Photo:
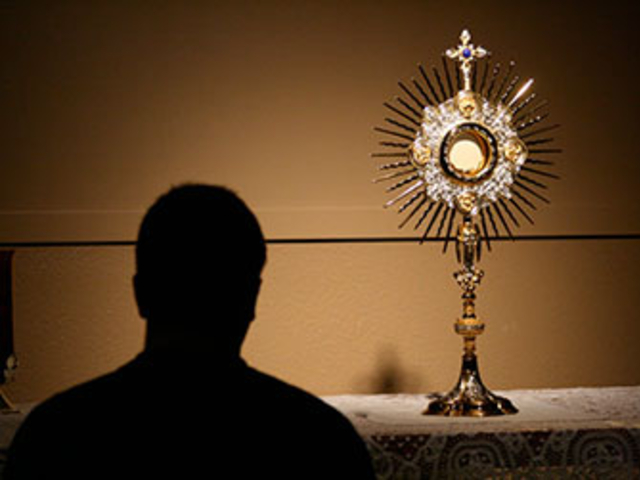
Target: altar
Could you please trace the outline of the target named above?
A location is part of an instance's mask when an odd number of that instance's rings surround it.
[[[521,410],[517,415],[483,418],[422,416],[421,412],[429,401],[427,395],[351,395],[327,397],[323,399],[347,415],[367,443],[378,479],[475,478],[581,478],[640,478],[640,387],[615,387],[508,391],[503,393]]]
[[[339,409],[350,419],[368,445],[378,479],[466,478],[471,479],[567,478],[622,479],[640,478],[640,387],[610,387],[511,391],[505,393],[519,409],[518,415],[483,418],[455,418],[420,415],[428,400],[428,396],[415,394],[326,396],[322,399]],[[11,439],[29,410],[29,406],[22,406],[21,413],[0,415],[0,479]]]

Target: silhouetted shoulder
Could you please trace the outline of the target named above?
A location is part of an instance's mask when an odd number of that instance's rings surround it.
[[[257,417],[265,417],[257,422],[268,424],[273,433],[272,439],[284,445],[289,445],[291,466],[294,470],[289,478],[298,478],[365,479],[374,478],[369,456],[365,444],[348,419],[340,412],[317,397],[299,388],[256,370],[248,369],[247,376],[248,392],[256,392],[254,407]],[[295,477],[295,470],[301,476]]]
[[[95,441],[89,440],[94,436],[100,422],[92,416],[98,412],[98,419],[109,415],[106,405],[110,402],[105,394],[110,394],[109,385],[117,381],[117,376],[109,375],[56,395],[36,406],[29,414],[17,432],[10,447],[4,479],[80,478],[78,458],[82,456],[83,439],[86,446],[92,444],[98,448]]]
[[[167,361],[153,362],[139,358],[115,372],[58,394],[40,405],[31,413],[19,431],[12,447],[8,469],[9,479],[40,478],[81,478],[98,465],[101,471],[90,478],[102,478],[127,472],[146,476],[171,474],[178,478],[210,471],[233,472],[232,478],[327,478],[364,479],[373,478],[366,446],[346,417],[318,398],[294,386],[248,367],[241,361],[227,368],[197,368],[185,370],[181,362]]]
[[[300,427],[304,429],[309,428],[312,432],[323,433],[332,433],[343,432],[345,439],[360,443],[361,439],[348,419],[336,409],[319,398],[299,388],[274,377],[253,369],[248,370],[248,388],[246,392],[250,395],[255,394],[258,399],[262,399],[262,405],[270,409],[262,411],[264,415],[276,414],[282,416],[279,420],[295,429]],[[260,406],[261,402],[257,401],[256,406]]]

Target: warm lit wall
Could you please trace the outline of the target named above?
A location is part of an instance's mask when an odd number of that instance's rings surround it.
[[[415,64],[438,65],[443,51],[456,44],[464,26],[504,64],[514,58],[521,79],[535,78],[535,91],[550,102],[550,121],[562,124],[555,144],[565,149],[556,171],[564,178],[548,191],[554,208],[543,208],[529,234],[639,233],[640,229],[640,161],[640,142],[636,142],[640,99],[636,29],[637,4],[620,1],[610,8],[588,2],[435,0],[215,1],[74,1],[42,3],[27,0],[0,2],[0,12],[0,241],[85,240],[131,240],[144,208],[171,184],[196,180],[232,185],[260,212],[268,237],[407,235],[396,230],[397,218],[378,207],[386,200],[382,187],[369,184],[376,168],[368,153],[379,149],[373,128],[391,113],[381,105],[402,93],[396,82],[419,74]]]
[[[391,244],[342,245],[271,245],[257,320],[252,327],[244,351],[249,363],[320,394],[359,392],[444,390],[451,387],[458,373],[461,344],[451,325],[460,311],[459,290],[450,273],[456,268],[452,256],[442,256],[437,245]],[[481,366],[486,382],[493,388],[558,387],[589,385],[627,385],[640,383],[640,371],[637,367],[637,346],[640,335],[637,308],[640,286],[636,278],[640,247],[637,241],[577,242],[546,242],[500,243],[482,264],[487,273],[479,292],[478,310],[488,327],[479,343]],[[133,248],[66,248],[18,250],[15,260],[15,306],[16,346],[22,364],[9,392],[17,400],[32,400],[114,368],[136,354],[142,345],[143,323],[137,316],[130,284],[133,267]],[[182,389],[179,377],[166,387]]]
[[[553,203],[535,212],[536,226],[519,231],[528,234],[640,234],[640,142],[635,141],[638,129],[638,56],[635,24],[638,6],[630,1],[597,7],[581,2],[432,1],[426,0],[368,1],[62,2],[47,4],[28,0],[0,2],[0,242],[97,242],[96,247],[16,247],[14,281],[15,337],[21,366],[9,392],[17,401],[37,400],[57,390],[116,367],[141,349],[143,333],[131,292],[133,248],[100,246],[106,240],[132,240],[144,209],[170,185],[188,180],[228,184],[237,189],[258,213],[269,238],[387,237],[411,234],[397,229],[398,216],[379,207],[387,199],[381,187],[370,184],[376,165],[368,158],[378,139],[370,129],[388,115],[381,103],[401,93],[395,82],[416,75],[416,63],[434,64],[443,50],[455,44],[464,26],[501,60],[517,59],[520,76],[536,78],[536,91],[550,100],[551,118],[563,125],[556,142],[564,149],[557,170],[563,179],[548,191]],[[443,257],[437,244],[387,243],[272,244],[257,321],[244,348],[250,362],[315,392],[425,391],[449,388],[457,375],[460,345],[451,325],[459,311],[459,291],[450,275],[456,267],[452,253]],[[501,243],[482,262],[487,274],[479,293],[478,309],[488,326],[479,343],[483,375],[492,388],[640,384],[635,358],[640,337],[637,272],[640,256],[638,240],[558,241]]]

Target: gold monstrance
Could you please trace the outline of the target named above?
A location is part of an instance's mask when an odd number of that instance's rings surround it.
[[[432,76],[419,64],[420,79],[412,79],[410,85],[398,82],[406,97],[395,97],[395,103],[383,103],[396,117],[384,119],[392,128],[374,128],[386,137],[379,145],[390,149],[372,156],[399,159],[379,166],[382,175],[374,181],[394,181],[387,191],[400,193],[385,204],[386,208],[398,205],[399,213],[408,212],[399,227],[416,218],[414,229],[424,228],[420,242],[427,239],[437,222],[436,238],[445,232],[445,253],[458,215],[460,219],[455,237],[457,259],[462,268],[453,275],[462,290],[462,315],[455,323],[455,330],[464,340],[464,352],[460,377],[457,384],[449,393],[439,396],[428,405],[424,413],[449,416],[486,416],[518,413],[512,403],[488,390],[481,381],[476,358],[476,337],[484,331],[484,323],[475,313],[476,290],[484,274],[478,267],[483,243],[491,251],[491,238],[501,237],[500,228],[513,240],[512,228],[519,226],[519,217],[533,224],[529,211],[536,210],[536,201],[549,202],[542,193],[547,187],[544,180],[559,178],[547,170],[554,164],[545,155],[561,152],[548,146],[554,140],[546,134],[559,125],[545,125],[547,102],[537,100],[535,92],[531,94],[532,78],[523,83],[514,71],[515,63],[511,61],[504,70],[499,63],[493,62],[488,51],[472,44],[470,32],[463,30],[458,47],[447,50],[442,57],[442,69],[432,67]]]

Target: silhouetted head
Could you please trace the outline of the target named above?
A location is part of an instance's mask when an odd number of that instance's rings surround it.
[[[214,337],[222,342],[237,340],[241,342],[254,315],[255,304],[260,284],[261,272],[266,260],[265,241],[257,219],[240,198],[228,189],[216,186],[190,184],[175,188],[158,199],[145,215],[140,228],[136,249],[136,263],[135,290],[141,316],[147,319],[150,327],[161,326],[163,331],[185,331]]]

